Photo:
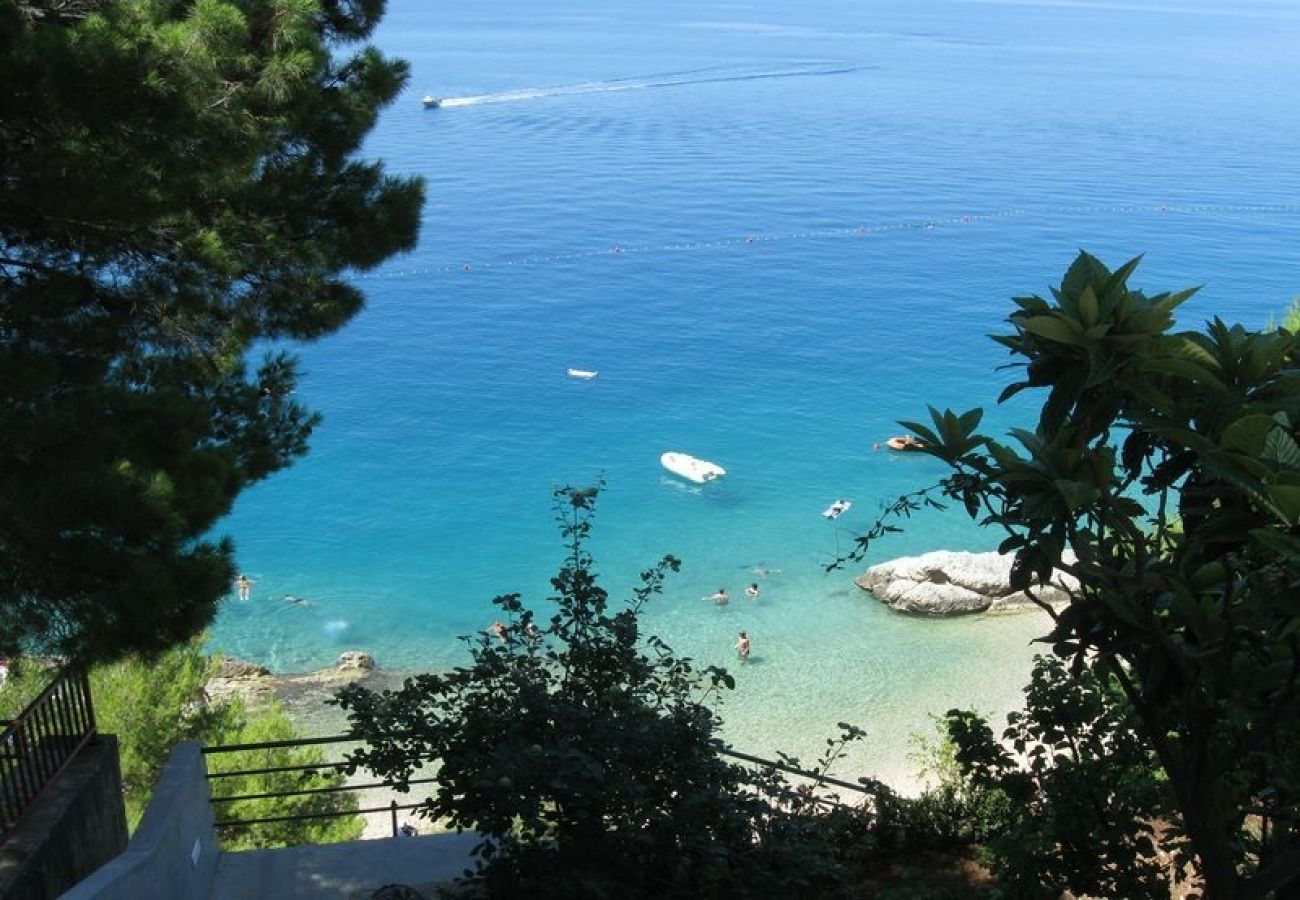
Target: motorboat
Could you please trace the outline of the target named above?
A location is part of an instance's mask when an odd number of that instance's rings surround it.
[[[706,460],[702,460],[683,453],[675,452],[667,452],[661,455],[661,463],[665,469],[690,481],[702,484],[726,475],[726,470],[714,463]]]
[[[421,101],[422,105],[427,109],[436,108],[440,107],[442,102],[441,100],[430,95],[425,95]]]
[[[928,447],[923,441],[911,435],[892,436],[885,442],[887,447],[892,450],[902,452],[919,451],[924,450]]]
[[[566,371],[568,376],[574,378],[588,380],[595,378],[598,374],[598,371],[577,369],[575,368],[568,368]]]

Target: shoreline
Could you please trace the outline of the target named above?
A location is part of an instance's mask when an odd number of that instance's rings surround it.
[[[960,608],[949,606],[930,615],[897,608],[864,580],[879,564],[852,580],[850,590],[864,604],[863,627],[876,618],[875,632],[888,622],[931,621],[918,631],[906,626],[914,649],[895,643],[854,642],[834,650],[833,660],[815,632],[803,635],[803,646],[784,648],[796,655],[817,656],[834,671],[859,670],[859,677],[839,691],[828,691],[822,669],[768,673],[762,654],[740,667],[721,660],[743,684],[714,710],[724,719],[718,737],[740,751],[771,760],[787,753],[811,764],[827,736],[835,733],[829,723],[847,720],[867,729],[869,739],[851,748],[830,774],[848,780],[867,778],[884,783],[900,795],[917,796],[932,785],[919,750],[936,742],[935,718],[951,707],[978,710],[997,728],[1006,712],[1021,707],[1029,662],[1028,645],[1013,654],[1021,663],[998,666],[1006,676],[994,690],[971,683],[969,665],[975,645],[1011,648],[1017,635],[1031,640],[1041,632],[1032,625],[1036,605],[1011,602]],[[282,672],[235,657],[226,657],[207,689],[214,699],[237,697],[251,707],[276,702],[302,737],[341,735],[349,731],[345,713],[327,703],[341,687],[357,683],[376,691],[399,688],[406,679],[429,668],[383,668],[369,651],[345,650],[332,665],[299,672]],[[945,589],[962,580],[961,568],[988,555],[957,553],[937,576],[924,564],[925,576],[905,571],[896,583],[928,589],[936,579]],[[359,792],[363,808],[413,802],[415,795],[379,790]],[[917,654],[936,660],[920,682],[898,672],[901,661]],[[389,812],[366,814],[365,838],[392,836]],[[779,728],[771,717],[772,709],[793,701],[798,715],[782,718]],[[893,567],[931,561],[932,554],[922,557],[901,557],[882,565]],[[440,830],[408,812],[397,821],[410,821],[424,833]],[[348,745],[326,745],[330,761],[342,759]],[[997,593],[987,578],[980,578],[980,592]],[[353,776],[351,784],[368,780]]]
[[[238,700],[251,710],[274,703],[282,709],[301,738],[324,737],[343,734],[347,731],[346,719],[341,710],[326,703],[336,690],[350,684],[362,684],[376,690],[398,686],[407,674],[379,669],[372,654],[364,651],[343,651],[335,665],[298,673],[276,673],[265,666],[237,658],[223,656],[218,674],[207,683],[206,690],[211,699],[217,701]],[[386,787],[354,792],[361,808],[385,807],[395,801],[400,805],[413,802],[413,796]],[[361,840],[393,838],[390,811],[357,814],[365,822]],[[409,822],[423,835],[447,831],[417,817],[414,810],[403,810],[398,813],[398,825]],[[342,761],[345,744],[321,746],[327,762]],[[366,771],[359,771],[345,780],[350,785],[369,783],[372,779]]]

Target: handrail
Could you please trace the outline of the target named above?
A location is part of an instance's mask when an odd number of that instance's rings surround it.
[[[801,768],[782,761],[772,760],[720,746],[715,749],[720,754],[751,764],[770,768],[868,796],[877,794],[878,783],[871,779],[861,779],[857,784]],[[371,813],[390,812],[394,838],[399,834],[397,811],[419,809],[424,803],[398,804],[394,799],[388,806],[339,811],[244,819],[219,819],[213,825],[220,828],[311,819],[336,818]],[[223,753],[359,742],[365,740],[364,736],[353,733],[338,735],[202,747],[202,753],[208,757]],[[214,806],[240,800],[259,800],[283,797],[336,793],[394,787],[391,779],[374,783],[239,795],[215,796],[210,799]],[[223,778],[301,771],[307,777],[323,774],[317,770],[344,768],[348,763],[336,762],[322,762],[308,764],[209,772],[206,777],[211,781]],[[407,784],[435,783],[437,778],[411,779]],[[829,798],[818,797],[813,800],[841,805]],[[394,732],[389,737],[400,738],[408,735]]]
[[[852,783],[823,774],[801,769],[783,762],[765,759],[728,748],[719,748],[717,752],[721,755],[728,756],[750,763],[769,767],[792,774],[817,780],[819,782],[859,792],[865,795],[876,795],[875,780],[863,779],[856,783]]]
[[[66,667],[16,718],[8,721],[0,735],[0,837],[13,830],[33,805],[44,788],[59,775],[82,748],[95,737],[96,727],[88,677],[84,670]]]

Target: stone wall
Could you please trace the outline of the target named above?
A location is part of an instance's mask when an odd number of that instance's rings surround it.
[[[123,802],[117,739],[111,735],[100,735],[78,753],[65,770],[41,792],[36,805],[0,846],[0,896],[9,900],[51,900],[119,854],[127,844],[127,826]]]
[[[176,745],[140,824],[123,853],[63,895],[63,900],[138,900],[149,897],[187,899],[208,897],[211,891],[218,855],[205,765],[199,743],[185,742]]]

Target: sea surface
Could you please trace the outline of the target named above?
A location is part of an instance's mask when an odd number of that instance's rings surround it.
[[[369,649],[387,669],[445,668],[468,659],[459,635],[479,633],[496,617],[493,596],[518,590],[543,610],[563,551],[553,518],[552,489],[604,480],[592,548],[607,587],[626,596],[643,568],[671,552],[684,566],[647,612],[647,628],[701,664],[732,664],[739,684],[721,708],[727,735],[739,749],[815,757],[840,720],[861,724],[870,736],[841,770],[911,783],[910,735],[932,731],[928,716],[958,705],[1000,714],[1018,703],[1043,615],[934,621],[895,616],[851,584],[864,565],[824,572],[893,498],[942,475],[936,462],[872,449],[928,407],[985,407],[995,429],[1030,423],[1031,405],[996,408],[1006,358],[986,335],[1001,329],[1013,295],[1048,292],[1081,247],[1114,266],[1144,253],[1134,284],[1151,292],[1203,286],[1179,318],[1189,328],[1215,316],[1259,327],[1300,292],[1300,3],[1277,1],[930,0],[604,3],[393,0],[375,43],[412,64],[409,88],[379,119],[365,154],[429,182],[419,246],[358,279],[369,305],[342,333],[298,349],[305,374],[298,396],[326,415],[305,460],[244,494],[220,531],[233,537],[253,595],[225,603],[211,641],[229,653],[293,672],[330,664],[342,649]],[[922,514],[872,549],[873,561],[940,548],[990,550],[999,541],[955,512]],[[658,461],[670,449],[721,463],[729,476],[702,489],[666,474]],[[753,659],[734,667],[738,630],[751,635]],[[819,513],[839,496],[855,505],[834,524]],[[734,598],[723,608],[702,599],[722,585]],[[567,367],[599,372],[591,381],[566,377]],[[425,93],[445,99],[440,109],[421,108]]]

